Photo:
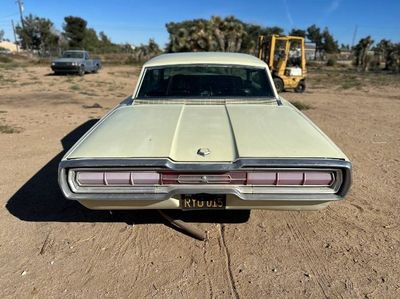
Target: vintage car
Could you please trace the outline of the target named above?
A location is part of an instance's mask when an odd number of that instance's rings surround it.
[[[159,55],[144,64],[134,93],[100,120],[66,153],[59,166],[59,183],[63,193],[69,200],[76,200],[86,207],[92,209],[318,209],[328,206],[330,202],[342,199],[348,191],[351,184],[351,163],[343,153],[321,130],[296,108],[277,94],[267,64],[250,55],[231,53],[180,53]]]

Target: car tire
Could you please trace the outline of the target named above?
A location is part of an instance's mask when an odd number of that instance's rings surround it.
[[[96,65],[94,68],[93,73],[97,73],[99,70],[99,65]]]
[[[278,93],[281,93],[284,89],[284,84],[282,80],[283,79],[281,79],[277,77],[276,76],[273,80],[275,85],[275,87]]]
[[[303,80],[301,80],[298,84],[296,88],[293,90],[298,93],[303,93],[305,91],[306,87],[305,81]]]
[[[85,69],[83,65],[82,64],[79,68],[78,73],[79,76],[84,76],[85,74]]]

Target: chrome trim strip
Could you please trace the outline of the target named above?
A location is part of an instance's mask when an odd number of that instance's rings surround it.
[[[235,195],[244,200],[280,200],[284,199],[331,200],[337,200],[343,198],[347,193],[351,184],[351,163],[347,161],[335,159],[240,159],[231,163],[179,163],[166,159],[146,160],[148,159],[75,159],[61,161],[59,167],[59,183],[63,193],[68,199],[78,200],[83,199],[99,199],[154,200],[163,200],[182,193],[213,193],[217,194],[226,193]],[[218,186],[181,186],[160,193],[160,187],[154,185],[150,191],[147,186],[140,189],[135,189],[135,193],[106,193],[102,190],[101,193],[76,193],[70,188],[72,181],[68,181],[68,170],[72,168],[79,168],[82,167],[98,168],[117,167],[126,168],[135,167],[147,169],[150,168],[154,169],[156,168],[190,172],[207,171],[229,171],[243,169],[249,170],[253,169],[258,170],[262,169],[281,168],[311,168],[325,170],[330,168],[342,170],[338,173],[342,178],[342,184],[339,190],[335,194],[328,193],[289,194],[288,190],[283,193],[278,194],[276,186],[273,190],[258,190],[264,193],[258,193],[254,192],[256,188],[252,187],[251,193],[243,193],[243,187],[249,188],[250,186],[239,186],[231,185],[229,189]]]
[[[89,193],[93,194],[106,193],[114,194],[118,193],[133,194],[141,194],[145,193],[149,194],[158,193],[169,194],[181,192],[188,194],[191,189],[197,192],[205,188],[209,188],[215,191],[220,189],[228,193],[233,190],[237,191],[244,194],[258,193],[261,194],[274,194],[272,193],[291,194],[333,194],[337,192],[342,182],[342,176],[340,170],[327,169],[325,170],[336,174],[336,180],[330,185],[326,186],[316,185],[300,185],[296,186],[292,185],[254,185],[232,184],[198,184],[196,183],[184,185],[176,184],[170,184],[162,185],[158,184],[152,185],[117,185],[111,186],[93,185],[85,186],[78,183],[76,173],[83,170],[88,170],[83,168],[78,169],[74,168],[69,170],[67,174],[68,183],[73,193]],[[314,169],[301,169],[291,168],[290,171],[317,171]],[[108,171],[113,170],[120,171],[124,169],[115,169],[110,168],[106,169],[101,168],[95,170]],[[282,172],[283,169],[274,168],[274,171]],[[132,171],[132,169],[125,169],[127,171]],[[158,171],[163,169],[155,169]]]

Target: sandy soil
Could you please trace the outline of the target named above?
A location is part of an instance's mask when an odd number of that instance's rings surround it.
[[[14,133],[0,133],[0,228],[0,298],[54,297],[99,298],[105,297],[238,298],[292,297],[394,298],[400,296],[400,223],[399,212],[400,154],[400,87],[386,86],[364,89],[321,88],[321,81],[303,94],[285,93],[286,98],[301,101],[314,107],[304,112],[333,139],[352,160],[354,167],[354,184],[347,199],[316,212],[252,211],[248,222],[244,213],[216,215],[206,217],[196,214],[182,216],[207,231],[208,241],[198,241],[167,225],[157,212],[124,212],[90,211],[73,202],[64,200],[56,183],[57,165],[63,154],[93,123],[132,91],[139,71],[131,67],[107,67],[98,74],[82,77],[51,76],[45,67],[0,69],[0,125],[8,125]],[[101,108],[87,108],[97,102]]]

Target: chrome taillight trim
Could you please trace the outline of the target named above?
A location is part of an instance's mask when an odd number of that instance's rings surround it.
[[[118,171],[137,172],[152,172],[163,171],[163,169],[150,169],[104,168],[97,168],[93,169],[87,168],[78,168],[68,170],[68,183],[73,193],[89,194],[92,193],[96,194],[100,193],[113,194],[141,194],[145,193],[152,194],[156,193],[165,194],[198,193],[202,190],[210,190],[210,192],[220,191],[232,194],[271,194],[275,193],[282,194],[335,194],[339,189],[343,181],[341,171],[333,169],[325,169],[321,170],[315,169],[294,168],[288,169],[279,168],[269,169],[257,169],[257,171],[261,171],[265,170],[277,172],[307,172],[309,171],[316,172],[320,171],[333,173],[335,177],[331,185],[327,186],[315,185],[270,185],[218,184],[187,184],[181,185],[177,184],[165,185],[158,184],[150,185],[139,184],[129,185],[99,185],[85,186],[77,182],[77,172],[93,171],[104,172],[111,171],[120,172]]]
[[[306,200],[310,201],[321,200],[338,200],[343,198],[347,193],[351,185],[351,162],[338,159],[280,159],[266,158],[264,159],[240,159],[230,163],[180,163],[167,159],[154,159],[150,160],[142,159],[74,159],[61,161],[59,167],[59,183],[63,193],[68,199],[77,200],[85,199],[104,200],[164,200],[180,193],[201,193],[232,194],[244,200]],[[211,186],[203,185],[177,188],[170,190],[156,186],[148,187],[135,187],[135,192],[127,192],[121,189],[119,193],[91,189],[84,193],[77,193],[70,181],[69,171],[78,168],[89,169],[114,169],[157,170],[169,170],[194,172],[211,171],[245,171],[266,169],[271,170],[280,168],[288,170],[295,169],[327,170],[334,169],[340,175],[342,184],[335,187],[335,193],[322,191],[318,192],[317,188],[310,192],[309,188],[302,187],[303,193],[290,193],[293,189],[275,188],[270,188],[247,186],[254,189],[243,190],[240,186],[231,185],[229,189],[224,186]]]

